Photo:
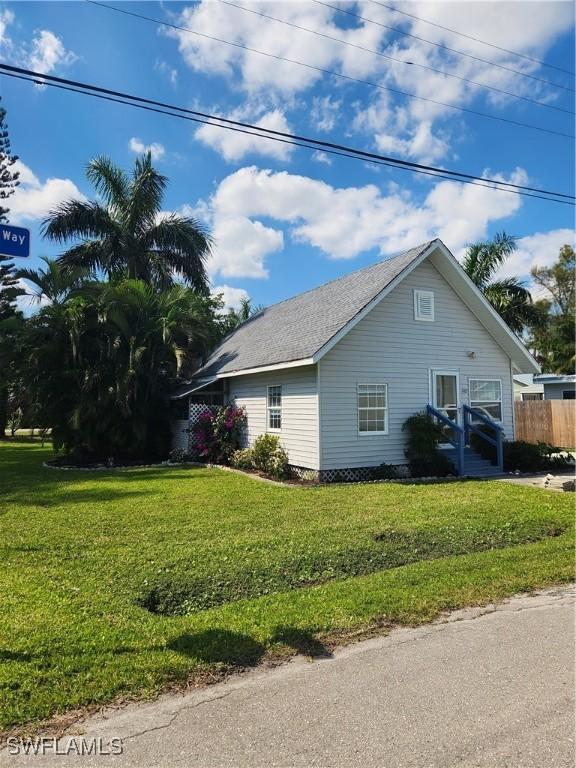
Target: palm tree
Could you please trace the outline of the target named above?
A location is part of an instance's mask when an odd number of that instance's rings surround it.
[[[93,283],[88,291],[76,291],[61,303],[44,306],[27,321],[23,334],[19,370],[32,402],[40,404],[38,426],[50,426],[55,447],[80,460],[164,458],[170,448],[170,393],[178,379],[179,369],[198,348],[211,346],[214,329],[210,299],[181,284],[161,292],[140,280],[127,280],[114,283]]]
[[[468,275],[507,324],[519,336],[528,322],[533,318],[533,307],[531,294],[517,277],[512,277],[496,280],[492,278],[516,249],[516,238],[503,232],[497,234],[490,240],[481,242],[468,246],[462,265]]]
[[[27,269],[19,270],[16,274],[17,278],[23,279],[32,284],[32,293],[28,294],[35,303],[46,303],[57,305],[65,303],[72,293],[83,285],[90,275],[89,269],[82,267],[73,267],[65,270],[57,260],[41,257],[45,265],[37,270]]]
[[[74,243],[57,261],[66,270],[85,268],[96,274],[103,271],[110,280],[129,278],[141,280],[158,288],[166,288],[172,286],[176,275],[196,290],[204,294],[208,293],[208,281],[204,265],[212,247],[210,235],[197,220],[172,213],[165,215],[161,214],[163,196],[168,180],[152,166],[151,156],[149,152],[136,160],[131,176],[103,156],[90,162],[86,176],[94,186],[99,197],[98,201],[68,200],[52,211],[43,223],[43,233],[50,241],[60,244]]]

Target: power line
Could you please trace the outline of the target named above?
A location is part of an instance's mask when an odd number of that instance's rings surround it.
[[[536,105],[571,115],[575,115],[573,111],[489,85],[443,70],[427,65],[416,62],[403,60],[389,55],[381,51],[373,49],[306,27],[284,19],[279,18],[251,8],[237,4],[228,0],[218,0],[223,4],[233,7],[241,11],[249,13],[314,35],[335,42],[375,55],[393,62],[426,70],[467,83],[504,95]]]
[[[547,190],[535,188],[457,171],[420,164],[313,138],[265,128],[256,125],[217,116],[90,84],[54,76],[0,63],[0,74],[33,83],[52,87],[154,112],[272,140],[316,150],[320,149],[331,154],[339,154],[354,159],[446,179],[458,182],[486,186],[492,189],[573,205],[574,196]]]
[[[396,27],[393,27],[343,8],[333,5],[322,0],[311,0],[315,3],[329,8],[367,22],[395,32],[400,35],[412,38],[441,49],[509,72],[519,76],[528,78],[545,84],[549,86],[572,92],[574,92],[574,89],[512,68],[502,64],[487,60],[482,58],[421,37],[404,31]]]
[[[86,0],[88,3],[122,14],[155,24],[186,32],[207,39],[263,56],[303,67],[310,70],[340,78],[350,82],[353,82],[433,104],[488,119],[571,139],[575,139],[574,135],[536,125],[494,115],[468,108],[442,102],[437,100],[396,89],[374,82],[357,78],[331,70],[256,49],[243,44],[229,41],[179,25],[113,6],[94,0]]]
[[[569,75],[574,76],[575,72],[565,69],[528,55],[517,52],[473,36],[442,25],[432,21],[407,12],[395,7],[376,0],[370,0],[375,4],[392,11],[422,22],[459,36],[482,44],[503,52],[510,54]]]
[[[0,72],[2,74],[39,85],[43,85],[124,105],[197,123],[230,130],[244,134],[255,136],[303,148],[320,151],[315,145],[267,135],[263,133],[218,124],[212,121],[224,119],[216,117],[211,120],[205,120],[171,112],[166,110],[151,107],[107,96],[53,83],[45,83],[33,78],[12,74]],[[505,182],[483,183],[479,181],[470,181],[424,170],[415,170],[398,165],[393,162],[381,161],[373,159],[365,159],[351,152],[323,149],[325,153],[355,160],[361,160],[367,163],[389,167],[410,172],[414,172],[455,183],[463,183],[517,195],[570,205],[574,205],[573,202],[557,199],[553,197],[508,189],[503,186],[494,186],[494,184],[505,184],[512,187],[517,186]],[[568,197],[563,194],[559,197]]]

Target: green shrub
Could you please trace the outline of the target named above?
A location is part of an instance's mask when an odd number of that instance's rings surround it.
[[[230,461],[232,467],[244,470],[250,470],[254,468],[252,448],[247,448],[245,449],[237,449],[232,455]]]
[[[439,443],[445,440],[444,430],[432,417],[423,412],[410,417],[404,422],[402,430],[407,432],[407,445],[405,453],[413,477],[443,477],[455,473],[455,469],[447,457],[441,454],[438,448]]]
[[[568,458],[560,449],[544,443],[533,444],[520,441],[504,441],[503,447],[504,467],[505,471],[536,472],[552,471],[565,469],[571,464]]]
[[[185,449],[181,448],[177,448],[170,451],[169,456],[169,461],[172,463],[183,463],[189,459],[189,455]]]
[[[518,440],[514,441],[503,440],[503,457],[504,471],[511,472],[517,471],[526,473],[535,472],[556,471],[565,469],[571,465],[569,455],[558,448],[544,443],[533,444]],[[470,443],[472,448],[482,455],[486,459],[495,464],[497,459],[496,447],[483,440],[479,435],[472,433]],[[482,425],[479,429],[492,437],[494,431]]]
[[[397,479],[399,476],[398,470],[394,465],[388,464],[384,462],[378,466],[373,468],[371,472],[371,476],[374,480]]]
[[[288,465],[288,456],[285,450],[280,446],[278,435],[266,434],[261,434],[254,442],[252,449],[252,462],[255,469],[273,477],[281,479],[287,477],[289,472]]]

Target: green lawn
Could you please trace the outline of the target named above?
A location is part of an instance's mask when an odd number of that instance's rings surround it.
[[[444,610],[481,602],[573,578],[573,496],[495,482],[475,482],[421,486],[382,484],[306,488],[273,486],[234,474],[207,469],[161,468],[94,473],[48,470],[40,465],[51,451],[31,443],[0,443],[0,729],[35,722],[71,709],[127,697],[152,695],[167,686],[201,679],[232,666],[254,664],[267,655],[317,650],[344,635],[394,623],[428,622]]]

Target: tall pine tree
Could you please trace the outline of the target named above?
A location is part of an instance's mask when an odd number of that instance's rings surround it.
[[[19,285],[14,273],[14,263],[7,257],[0,254],[0,439],[4,437],[7,419],[8,394],[10,385],[10,373],[13,360],[14,340],[14,325],[19,316],[16,304],[16,299],[25,293]],[[0,223],[7,223],[9,210],[6,206],[6,201],[14,192],[19,183],[19,172],[13,168],[18,158],[12,154],[8,130],[5,120],[7,111],[0,105]]]

